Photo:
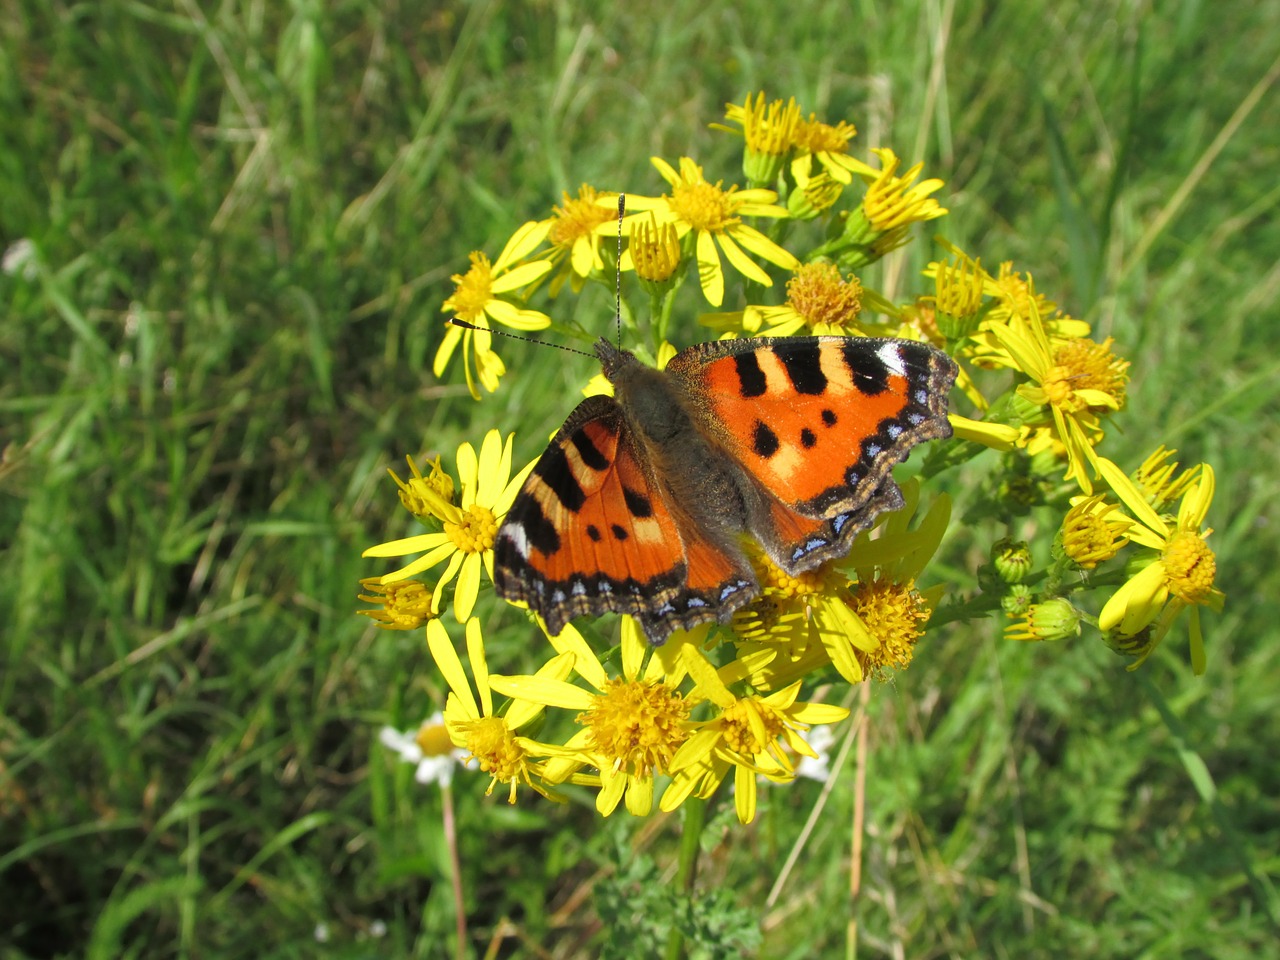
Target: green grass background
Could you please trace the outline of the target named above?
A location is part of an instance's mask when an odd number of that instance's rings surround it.
[[[409,529],[383,472],[406,454],[447,454],[493,425],[519,429],[520,459],[532,456],[590,370],[551,352],[505,344],[509,383],[481,405],[429,375],[450,275],[581,183],[659,193],[648,156],[696,155],[712,175],[737,180],[732,139],[707,131],[727,102],[759,88],[860,127],[860,149],[885,143],[947,181],[941,230],[992,265],[1009,258],[1134,361],[1129,406],[1108,449],[1130,468],[1159,441],[1219,470],[1212,524],[1226,611],[1207,618],[1208,673],[1190,677],[1182,628],[1137,676],[1095,639],[1038,648],[1001,642],[995,624],[954,625],[930,635],[911,670],[873,691],[862,901],[847,898],[852,772],[846,769],[779,896],[765,898],[819,793],[816,783],[768,793],[753,828],[713,816],[702,873],[707,955],[730,955],[741,924],[760,928],[762,957],[842,956],[855,908],[862,956],[1250,957],[1275,948],[1280,837],[1277,498],[1280,242],[1276,76],[1280,6],[1239,2],[777,3],[675,0],[659,4],[494,3],[3,0],[0,4],[0,241],[33,240],[33,269],[0,275],[0,658],[0,957],[454,956],[454,920],[437,789],[421,787],[375,744],[380,723],[415,724],[442,696],[419,634],[380,633],[353,615],[357,579],[386,569],[358,553]],[[642,956],[682,908],[665,899],[679,820],[597,820],[588,798],[560,808],[531,797],[513,809],[462,773],[454,789],[472,950],[500,956],[593,957],[620,941]],[[541,652],[511,616],[490,631],[493,658],[512,672]],[[917,290],[928,229],[897,267],[899,290]],[[955,549],[940,575],[971,587],[976,554]],[[609,303],[585,305],[607,326]]]

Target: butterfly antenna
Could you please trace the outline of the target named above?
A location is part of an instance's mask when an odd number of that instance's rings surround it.
[[[552,347],[595,359],[597,355],[560,344],[544,341],[494,328],[482,327],[452,316],[447,322],[458,327],[475,331],[481,331],[496,335],[502,336],[512,339]]]
[[[623,222],[625,211],[625,193],[620,193],[618,199],[618,216],[617,249],[615,271],[615,319],[617,346],[621,350],[621,263],[623,232]]]

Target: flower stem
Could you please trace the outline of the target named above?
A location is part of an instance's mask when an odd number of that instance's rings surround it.
[[[691,898],[696,880],[701,835],[706,822],[707,801],[692,796],[684,805],[684,819],[678,868],[675,880],[677,891]],[[664,956],[668,960],[678,960],[683,955],[684,937],[678,926],[673,926],[669,933]]]
[[[451,878],[456,918],[456,935],[457,939],[455,955],[459,960],[464,960],[470,955],[467,946],[467,925],[455,820],[451,785],[443,785],[441,789],[443,801],[443,827],[446,844],[450,856]]]

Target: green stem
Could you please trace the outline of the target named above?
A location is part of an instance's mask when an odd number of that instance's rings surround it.
[[[692,796],[684,803],[684,818],[679,861],[675,888],[691,899],[696,881],[698,860],[701,847],[701,837],[706,821],[707,801]],[[683,955],[684,937],[679,925],[673,925],[668,937],[665,953],[665,960],[678,960]]]

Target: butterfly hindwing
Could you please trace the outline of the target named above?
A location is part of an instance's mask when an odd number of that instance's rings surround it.
[[[636,615],[652,641],[658,644],[677,626],[686,627],[721,616],[727,604],[746,602],[756,587],[748,566],[738,556],[703,540],[652,473],[617,401],[600,395],[586,399],[574,411],[543,454],[513,504],[495,540],[495,584],[500,596],[524,603],[544,618],[553,636],[573,617],[614,611]]]

